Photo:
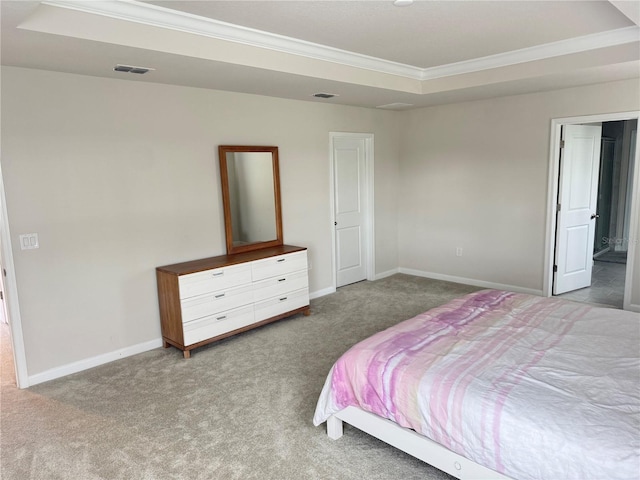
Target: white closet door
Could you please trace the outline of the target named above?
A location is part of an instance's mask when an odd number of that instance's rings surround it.
[[[367,279],[367,271],[366,260],[367,256],[365,232],[366,212],[366,140],[361,137],[333,137],[334,187],[335,197],[334,201],[335,211],[336,259],[337,287],[342,286]]]

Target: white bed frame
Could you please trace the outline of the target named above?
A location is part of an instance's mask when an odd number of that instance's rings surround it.
[[[327,421],[327,435],[335,441],[343,435],[343,422],[347,423],[451,475],[462,480],[473,480],[488,479],[511,480],[505,476],[453,452],[428,438],[418,434],[413,430],[402,427],[392,421],[352,406],[350,406],[329,417]]]

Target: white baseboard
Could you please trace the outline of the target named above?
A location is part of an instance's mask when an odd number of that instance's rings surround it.
[[[605,254],[609,252],[611,248],[607,247],[593,255],[593,259],[596,259]]]
[[[334,287],[327,287],[327,288],[310,293],[310,300],[334,293],[338,290]],[[378,280],[390,276],[394,274],[399,273],[398,269],[393,269],[388,271],[374,275],[373,280]]]
[[[117,360],[161,347],[162,347],[162,339],[158,339],[135,345],[111,352],[82,360],[51,369],[28,377],[28,386],[32,386],[41,383],[62,377],[85,370]]]
[[[640,313],[640,305],[638,304],[629,304],[625,310],[630,311],[636,312]]]
[[[531,289],[517,286],[496,283],[448,275],[405,268],[400,268],[398,273],[401,273],[439,280],[447,281],[457,283],[485,288],[503,290],[540,296],[544,296],[542,290]]]
[[[334,293],[336,292],[336,288],[332,287],[329,287],[324,289],[310,293],[310,298],[311,300],[317,298]]]
[[[379,273],[374,276],[374,280],[379,280],[393,275],[399,273],[399,269],[395,269],[389,270],[385,272]]]

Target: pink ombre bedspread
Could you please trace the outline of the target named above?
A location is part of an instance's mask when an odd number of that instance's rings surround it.
[[[640,477],[640,314],[533,296],[492,290],[484,290],[455,300],[376,334],[352,347],[332,367],[320,396],[313,421],[317,426],[347,406],[355,406],[412,429],[475,462],[516,479],[567,479],[586,480],[631,479]]]

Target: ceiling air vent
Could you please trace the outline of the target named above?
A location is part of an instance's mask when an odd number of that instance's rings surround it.
[[[413,105],[413,104],[402,103],[398,102],[399,103],[394,103],[383,105],[377,106],[376,108],[392,110],[402,110],[407,109],[414,106]]]
[[[114,67],[114,71],[127,73],[144,74],[150,71],[154,70],[153,68],[141,67],[118,64]]]
[[[338,96],[337,94],[326,93],[320,92],[322,93],[317,93],[313,94],[313,97],[327,99],[332,98]]]

